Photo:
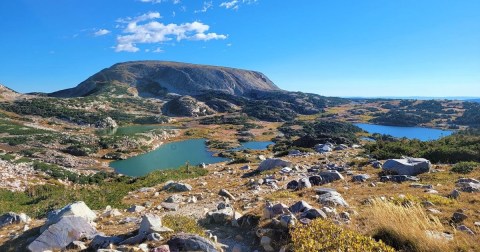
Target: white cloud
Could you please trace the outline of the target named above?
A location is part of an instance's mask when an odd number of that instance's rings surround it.
[[[94,36],[103,36],[108,34],[112,32],[106,29],[100,29],[98,30],[95,32],[94,31]]]
[[[160,3],[163,1],[161,0],[139,0],[140,2],[147,3]]]
[[[151,3],[156,4],[164,2],[168,2],[170,0],[139,0],[140,2],[147,3]],[[178,4],[182,1],[178,0],[172,0],[170,1],[174,4]]]
[[[183,40],[198,41],[204,41],[226,39],[226,35],[214,33],[208,33],[210,27],[207,25],[197,21],[189,23],[175,24],[176,23],[165,24],[153,20],[161,17],[159,12],[152,12],[133,18],[119,19],[117,22],[126,23],[126,26],[123,31],[124,35],[117,36],[117,44],[114,50],[118,52],[124,51],[129,52],[136,52],[140,50],[137,46],[137,44],[152,44],[161,43],[173,40],[179,41]]]
[[[233,0],[229,1],[223,2],[218,6],[228,9],[238,10],[241,4],[245,4],[249,5],[257,2],[259,0]]]
[[[155,53],[161,53],[165,51],[163,50],[159,47],[157,48],[151,52]]]
[[[213,2],[211,1],[205,1],[204,0],[202,9],[198,10],[195,10],[194,13],[206,13],[209,9],[213,7]]]

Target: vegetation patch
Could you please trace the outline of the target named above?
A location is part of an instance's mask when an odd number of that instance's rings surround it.
[[[93,209],[103,209],[108,205],[118,208],[123,208],[127,207],[122,200],[130,192],[143,187],[151,187],[165,182],[169,180],[181,180],[206,175],[208,171],[204,169],[193,167],[187,168],[183,167],[178,169],[156,171],[142,177],[134,178],[115,175],[98,181],[94,184],[88,185],[78,185],[75,190],[57,183],[43,185],[33,186],[29,188],[24,192],[12,192],[5,189],[0,189],[0,212],[24,212],[31,216],[38,218],[44,217],[49,211],[60,208],[72,202],[79,201],[85,201],[86,204]]]
[[[436,217],[426,214],[424,210],[417,204],[407,206],[395,204],[391,202],[375,199],[372,205],[365,213],[366,221],[375,239],[380,239],[397,250],[404,251],[442,251],[451,250],[451,245],[446,239],[438,238],[443,233],[444,228],[439,219]]]
[[[476,130],[472,130],[468,131],[462,131],[434,141],[428,141],[426,142],[418,140],[384,138],[375,137],[376,141],[365,145],[366,152],[372,155],[373,157],[381,160],[393,158],[399,158],[402,156],[423,157],[428,159],[434,163],[456,163],[464,161],[469,161],[480,162],[480,133]]]
[[[395,251],[394,249],[386,245],[382,241],[378,242],[371,238],[349,230],[344,229],[326,220],[316,219],[309,224],[310,225],[299,226],[291,230],[290,233],[293,247],[293,251],[301,251],[310,252],[323,251],[327,252],[348,251],[366,251],[389,252]]]
[[[451,171],[457,173],[466,174],[470,173],[479,167],[480,167],[480,163],[474,162],[459,162],[452,167]]]

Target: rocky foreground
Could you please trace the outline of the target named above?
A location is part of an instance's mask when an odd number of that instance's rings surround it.
[[[460,241],[464,241],[466,248],[474,249],[478,244],[474,241],[479,233],[480,213],[474,203],[479,201],[480,182],[474,178],[478,173],[465,178],[451,174],[446,166],[432,166],[428,160],[420,159],[389,160],[385,162],[370,160],[361,165],[346,160],[360,161],[357,155],[363,150],[359,146],[333,145],[317,145],[315,153],[304,153],[300,151],[291,151],[288,156],[280,158],[268,158],[263,155],[258,155],[258,163],[248,164],[220,164],[205,166],[209,174],[200,178],[169,182],[131,192],[122,200],[131,207],[124,209],[105,208],[92,210],[83,202],[75,202],[48,214],[46,219],[33,220],[24,214],[6,213],[0,217],[2,251],[35,251],[62,250],[79,251],[87,249],[91,251],[286,251],[294,249],[287,238],[290,229],[308,227],[312,221],[319,219],[329,220],[339,226],[367,234],[375,227],[373,223],[381,223],[380,219],[372,216],[373,210],[381,202],[411,206],[417,205],[422,213],[440,222],[422,229],[420,235],[447,250]],[[400,221],[414,230],[419,224],[412,221],[416,216],[408,216]],[[385,222],[394,222],[394,216]]]

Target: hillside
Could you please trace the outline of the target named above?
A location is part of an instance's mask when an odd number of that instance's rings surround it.
[[[204,93],[206,91],[219,91],[234,95],[239,95],[243,96],[252,91],[271,91],[280,90],[277,86],[264,75],[259,72],[223,67],[161,61],[136,61],[116,64],[95,74],[74,88],[67,89],[49,94],[54,97],[78,97],[87,96],[104,92],[108,90],[110,85],[115,85],[117,93],[121,89],[128,90],[143,97],[161,97],[168,93],[173,93],[181,95],[196,95]]]
[[[3,100],[10,100],[15,99],[20,96],[20,94],[9,88],[1,84],[0,85],[0,101]]]

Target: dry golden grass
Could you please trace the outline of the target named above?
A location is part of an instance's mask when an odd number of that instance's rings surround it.
[[[380,238],[386,243],[398,249],[402,249],[408,251],[453,251],[453,244],[445,239],[440,238],[436,238],[430,234],[440,234],[445,231],[445,228],[437,217],[428,215],[420,206],[416,204],[409,206],[398,205],[391,202],[375,199],[370,207],[365,210],[365,216],[367,220],[369,230],[373,237]]]

